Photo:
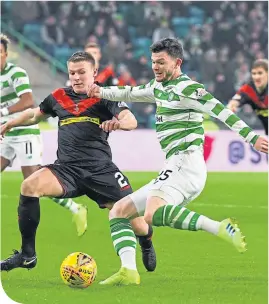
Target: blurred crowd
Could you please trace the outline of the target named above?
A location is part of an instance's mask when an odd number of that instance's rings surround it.
[[[89,42],[98,43],[102,50],[102,64],[113,64],[115,72],[120,81],[120,85],[133,85],[147,83],[153,76],[151,69],[149,46],[155,41],[165,37],[177,37],[182,41],[185,52],[185,57],[182,69],[192,78],[203,83],[210,92],[226,104],[242,83],[249,80],[251,63],[256,59],[267,58],[268,49],[268,1],[253,2],[201,1],[197,2],[185,1],[170,2],[150,1],[117,2],[113,1],[33,1],[5,1],[2,5],[2,18],[17,30],[25,35],[53,56],[64,62],[71,52],[83,48]],[[152,127],[154,123],[154,106],[150,105],[146,107],[141,105],[132,105],[142,127]]]

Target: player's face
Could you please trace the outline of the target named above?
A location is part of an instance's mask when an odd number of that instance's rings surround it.
[[[258,67],[256,68],[251,70],[252,77],[254,84],[256,88],[261,88],[265,87],[268,83],[268,72],[262,67]]]
[[[90,48],[86,48],[85,51],[86,52],[92,55],[94,58],[97,64],[98,64],[101,58],[101,52],[99,48],[93,47],[88,47]]]
[[[152,69],[155,75],[155,78],[157,82],[161,82],[170,80],[174,79],[178,77],[180,73],[180,69],[179,68],[182,62],[182,60],[180,59],[176,59],[168,55],[166,51],[156,53],[152,53],[151,60],[152,58]]]
[[[7,54],[7,52],[6,52],[3,44],[1,42],[1,50],[0,48],[1,54],[1,70],[3,70],[6,64]]]
[[[73,89],[76,93],[83,94],[87,93],[88,89],[88,87],[94,83],[94,79],[96,75],[96,70],[94,66],[89,62],[83,61],[79,62],[69,62],[68,65],[69,78],[71,82],[71,85]]]

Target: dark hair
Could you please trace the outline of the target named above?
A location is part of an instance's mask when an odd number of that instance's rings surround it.
[[[84,49],[91,48],[96,48],[100,49],[100,47],[97,43],[91,42],[90,42],[86,44]]]
[[[178,58],[182,60],[183,60],[183,47],[179,40],[175,38],[165,38],[156,42],[151,45],[150,49],[152,53],[156,53],[164,51],[168,53],[167,54],[174,58]]]
[[[70,62],[80,62],[84,61],[89,62],[94,66],[95,66],[95,61],[94,57],[90,54],[86,52],[82,51],[77,51],[79,52],[76,52],[69,58],[67,62],[69,63]]]
[[[1,41],[1,43],[4,47],[6,53],[7,52],[8,46],[8,45],[10,42],[7,36],[1,33],[0,37]]]
[[[254,62],[252,66],[252,69],[255,69],[259,67],[263,68],[267,73],[268,71],[268,60],[266,59],[259,59],[255,61]]]

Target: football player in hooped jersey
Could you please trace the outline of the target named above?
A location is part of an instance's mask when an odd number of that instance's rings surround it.
[[[88,96],[116,101],[153,102],[157,104],[156,118],[156,132],[162,149],[166,155],[166,161],[161,172],[157,178],[132,194],[125,197],[115,204],[109,214],[112,240],[117,253],[124,252],[120,256],[122,264],[120,271],[100,283],[106,285],[119,285],[140,284],[140,277],[136,267],[135,250],[136,240],[131,228],[129,220],[139,215],[143,215],[147,223],[156,226],[165,226],[177,229],[193,231],[202,230],[217,236],[233,245],[237,251],[242,252],[246,251],[246,245],[243,235],[234,219],[228,218],[220,222],[216,221],[185,208],[185,205],[199,196],[205,186],[207,173],[203,153],[204,132],[203,121],[203,113],[207,113],[223,122],[257,150],[268,154],[268,139],[257,135],[249,127],[219,101],[206,91],[203,85],[192,80],[180,70],[183,58],[183,49],[181,43],[175,38],[165,38],[151,45],[152,61],[152,67],[155,77],[149,84],[136,87],[113,87],[102,88],[95,84],[89,88]],[[130,241],[128,245],[121,241],[122,235],[129,236]],[[128,263],[129,267],[124,266]]]
[[[249,104],[255,112],[257,116],[260,120],[264,128],[266,136],[268,134],[268,59],[259,59],[254,62],[252,66],[251,73],[251,79],[248,83],[244,84],[239,88],[237,92],[228,104],[228,108],[234,112],[237,112],[238,108],[245,104]]]
[[[16,118],[1,126],[1,133],[2,137],[11,127],[35,124],[45,117],[51,116],[59,118],[57,161],[53,164],[47,165],[31,175],[22,184],[18,210],[19,224],[22,240],[21,252],[15,251],[11,257],[1,262],[1,270],[8,271],[18,267],[27,268],[34,268],[37,261],[35,249],[35,237],[40,218],[39,198],[43,196],[69,198],[86,195],[93,200],[102,208],[111,209],[116,201],[133,192],[128,180],[112,161],[111,150],[107,140],[110,130],[131,130],[136,128],[137,121],[125,103],[117,103],[97,98],[90,98],[86,95],[89,86],[93,83],[96,74],[94,57],[86,52],[77,52],[71,56],[68,62],[68,69],[72,87],[54,90],[36,109],[29,109]],[[153,229],[141,217],[130,222],[140,242],[144,264],[147,270],[152,271],[156,268],[156,257],[151,238]],[[130,243],[129,237],[122,236],[126,244]],[[126,267],[130,267],[127,261]]]
[[[22,111],[34,107],[34,101],[28,75],[25,70],[7,61],[9,40],[7,36],[1,34],[1,73],[0,77],[1,87],[1,124],[19,116]],[[40,131],[38,124],[27,126],[21,126],[13,128],[7,132],[5,137],[1,144],[1,172],[5,170],[8,166],[12,166],[15,157],[19,160],[24,179],[40,168],[42,161],[42,145]],[[87,228],[87,207],[76,203],[70,198],[59,199],[57,198],[50,198],[55,202],[73,213],[73,220],[76,225],[78,236],[83,235]]]

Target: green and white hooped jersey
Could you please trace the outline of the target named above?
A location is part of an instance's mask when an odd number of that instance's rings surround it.
[[[2,70],[0,75],[1,93],[1,108],[8,107],[15,104],[20,100],[19,97],[23,94],[28,92],[32,92],[30,87],[29,78],[25,70],[11,63],[7,63],[3,71]],[[36,135],[40,135],[40,131],[38,125],[28,126],[18,127],[14,128],[7,133],[6,132],[6,136]],[[20,115],[20,112],[5,116],[1,118],[1,124],[2,124]]]
[[[203,112],[220,120],[224,123],[232,130],[236,132],[248,143],[254,144],[258,137],[249,126],[244,123],[240,118],[227,108],[218,100],[205,90],[204,85],[191,80],[186,74],[182,74],[176,79],[160,83],[153,79],[148,84],[135,87],[126,86],[124,87],[105,87],[101,89],[101,97],[113,101],[138,102],[156,102],[157,106],[156,115],[156,126],[157,136],[162,149],[166,154],[166,159],[177,152],[194,151],[203,145],[204,139]]]

